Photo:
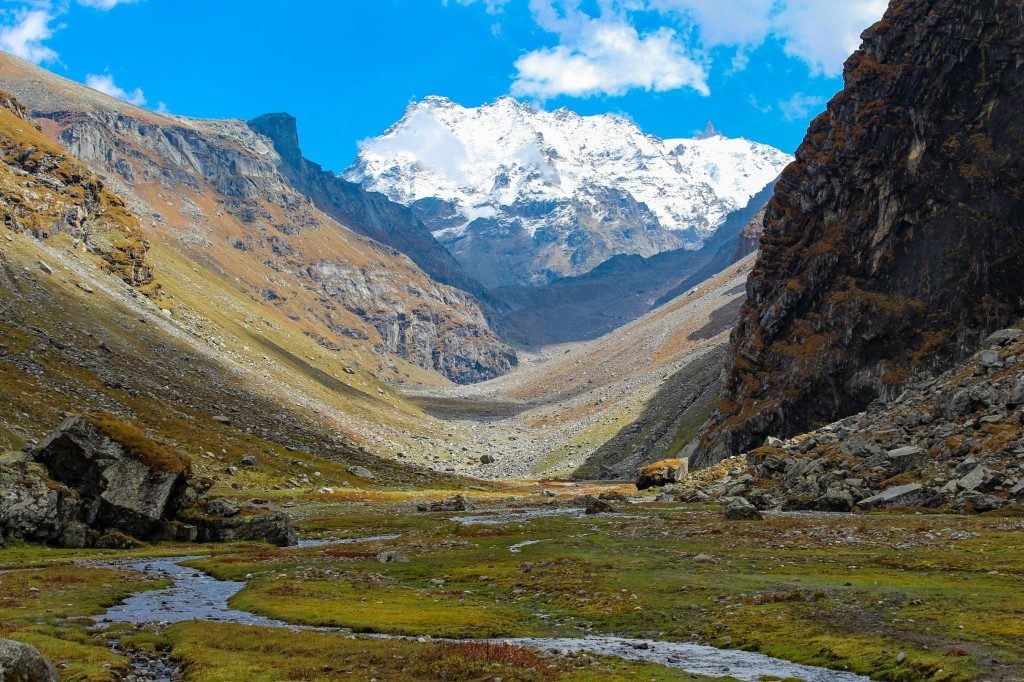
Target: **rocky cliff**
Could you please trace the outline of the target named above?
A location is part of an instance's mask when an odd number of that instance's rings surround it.
[[[299,141],[296,118],[286,113],[275,113],[261,116],[248,122],[250,128],[270,139],[282,162],[279,168],[295,188],[312,200],[319,209],[347,227],[405,254],[436,280],[478,295],[482,287],[469,278],[455,259],[434,237],[426,226],[406,207],[391,201],[381,193],[365,191],[358,185],[328,171],[303,156]]]
[[[39,131],[20,102],[8,93],[0,92],[0,206],[6,226],[16,232],[28,232],[42,240],[63,236],[69,247],[89,251],[100,258],[107,269],[132,286],[155,292],[156,288],[151,264],[145,258],[150,245],[142,235],[137,220],[119,197],[108,190],[100,179]]]
[[[1024,216],[1021,97],[1024,93],[1024,7],[1016,1],[894,0],[882,21],[865,33],[863,47],[846,62],[844,89],[812,124],[793,164],[785,170],[767,211],[761,255],[748,283],[746,304],[733,337],[725,394],[695,460],[702,465],[762,443],[766,436],[789,436],[859,411],[880,396],[892,396],[916,374],[943,370],[972,351],[986,334],[1018,318],[1024,309],[1020,283],[1024,280]]]

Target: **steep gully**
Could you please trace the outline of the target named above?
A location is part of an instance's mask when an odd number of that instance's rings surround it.
[[[607,636],[578,638],[511,638],[481,640],[497,644],[506,644],[564,655],[580,652],[659,664],[691,673],[753,682],[770,677],[805,680],[809,682],[863,682],[869,679],[852,673],[796,664],[751,652],[718,649],[689,643]],[[261,627],[346,633],[344,629],[296,625],[231,608],[228,601],[246,585],[242,582],[218,580],[207,574],[182,564],[206,557],[188,556],[135,560],[106,565],[124,570],[133,570],[172,581],[171,587],[138,593],[109,609],[98,621],[152,625],[158,625],[191,620],[209,620]],[[175,665],[169,660],[156,661],[132,657],[133,671],[146,679],[173,679]],[[365,543],[394,539],[396,535],[320,541],[303,541],[299,547]],[[404,638],[384,635],[362,635],[371,638]],[[433,640],[458,643],[477,640]],[[473,522],[468,516],[463,522]]]

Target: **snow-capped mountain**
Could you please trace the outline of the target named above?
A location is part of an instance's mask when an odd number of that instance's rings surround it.
[[[440,97],[430,97],[409,107],[403,119],[379,137],[364,142],[356,163],[344,174],[347,179],[411,207],[472,275],[486,285],[541,284],[561,276],[584,273],[616,254],[632,253],[647,256],[674,248],[699,248],[733,210],[744,207],[751,197],[776,178],[793,157],[769,146],[710,133],[697,138],[664,140],[644,133],[632,122],[616,115],[580,116],[566,109],[548,112],[508,97],[478,108],[466,108]]]

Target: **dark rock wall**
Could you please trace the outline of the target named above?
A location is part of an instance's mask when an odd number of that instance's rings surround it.
[[[767,212],[761,255],[748,284],[748,299],[732,339],[725,396],[694,460],[704,465],[759,444],[769,435],[788,436],[861,410],[875,398],[895,391],[916,373],[944,369],[970,352],[985,334],[1018,318],[1024,310],[1024,182],[1024,120],[1020,105],[1024,89],[1024,5],[1017,0],[894,0],[882,21],[865,33],[863,47],[846,62],[845,88],[812,124],[793,164],[784,172]]]

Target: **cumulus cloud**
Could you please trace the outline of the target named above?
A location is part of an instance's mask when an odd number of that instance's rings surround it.
[[[812,74],[833,77],[841,74],[843,63],[860,45],[860,35],[868,27],[881,18],[888,4],[888,0],[845,0],[841,2],[822,2],[818,0],[787,0],[785,8],[775,19],[777,33],[784,41],[786,53],[805,62],[810,68]]]
[[[791,122],[807,118],[812,114],[817,113],[825,103],[824,98],[817,96],[811,96],[797,92],[791,98],[778,102],[778,108],[786,120]]]
[[[136,88],[132,91],[128,91],[118,86],[115,81],[112,75],[108,74],[96,75],[98,74],[88,74],[85,81],[87,86],[93,89],[136,106],[146,106],[147,100],[141,88]]]
[[[53,34],[55,30],[52,24],[57,18],[48,8],[39,7],[34,9],[24,8],[6,13],[0,25],[0,49],[37,64],[56,61],[60,56],[55,51],[44,44]]]
[[[559,38],[556,45],[529,52],[517,60],[513,94],[544,99],[559,95],[584,97],[600,94],[618,95],[635,88],[657,91],[690,88],[702,94],[708,93],[707,74],[715,48],[732,49],[731,71],[745,70],[755,49],[770,40],[778,41],[787,55],[806,64],[812,76],[838,77],[846,58],[859,47],[861,33],[882,16],[889,0],[843,0],[839,3],[822,0],[596,0],[597,13],[583,11],[583,0],[528,0],[532,16],[539,27]],[[482,2],[490,11],[500,11],[510,0],[441,0],[465,5]],[[652,15],[664,24],[660,29],[646,32],[639,30],[638,17]]]
[[[516,75],[512,88],[513,95],[545,99],[565,95],[580,97],[599,95],[622,95],[634,88],[660,92],[688,87],[704,95],[709,94],[706,71],[703,65],[691,56],[676,32],[667,27],[643,35],[608,2],[603,2],[601,15],[593,17],[580,10],[575,0],[565,0],[558,6],[550,0],[531,0],[531,8],[535,20],[541,28],[558,36],[559,45],[530,52],[515,61]]]

